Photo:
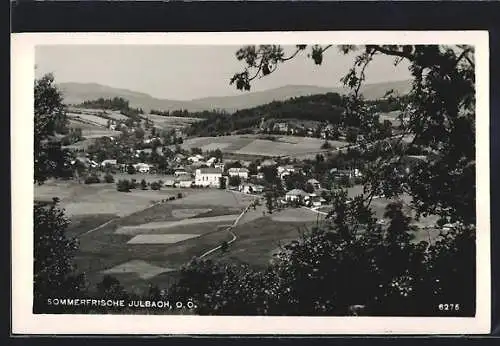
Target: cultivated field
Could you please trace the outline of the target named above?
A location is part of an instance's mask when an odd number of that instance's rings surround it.
[[[67,113],[68,118],[73,119],[81,119],[84,121],[90,122],[101,126],[106,127],[107,123],[107,119],[101,117],[96,115],[87,114]]]
[[[128,119],[128,117],[122,114],[118,111],[111,111],[107,110],[106,112],[106,116],[112,119],[119,121],[124,121]]]
[[[76,119],[69,119],[68,121],[70,129],[71,128],[81,128],[83,131],[88,130],[86,131],[99,130],[103,130],[103,127],[101,126],[96,125],[83,122]]]
[[[279,250],[280,247],[300,237],[301,232],[305,232],[317,223],[311,220],[316,218],[316,213],[307,209],[305,212],[311,215],[306,220],[298,221],[300,217],[304,214],[304,209],[298,208],[275,212],[270,216],[262,216],[251,221],[235,227],[232,231],[237,235],[237,240],[231,244],[228,250],[225,254],[217,254],[213,256],[216,260],[247,263],[258,268],[265,267],[272,258],[272,254]],[[280,219],[282,213],[287,215]],[[285,219],[293,219],[293,221],[285,221]]]
[[[229,241],[233,238],[226,230],[254,197],[222,190],[198,189],[164,189],[160,191],[144,190],[134,190],[128,193],[117,192],[114,184],[104,184],[88,185],[71,182],[48,181],[45,185],[35,187],[35,200],[49,200],[53,197],[60,197],[61,205],[72,222],[67,231],[68,236],[78,238],[80,247],[75,259],[78,269],[84,271],[92,287],[101,280],[104,274],[113,274],[131,291],[141,292],[148,288],[149,281],[167,285],[180,267],[191,259],[219,245],[223,241]],[[181,190],[184,198],[157,204],[152,204],[172,196],[176,196]]]
[[[180,117],[168,116],[163,116],[152,114],[146,114],[148,115],[143,115],[153,122],[156,127],[165,128],[183,128],[188,126],[203,119],[198,118]]]
[[[57,196],[71,221],[67,234],[78,239],[80,247],[75,259],[77,268],[85,272],[91,287],[100,281],[105,274],[113,274],[128,290],[139,293],[144,292],[151,282],[164,287],[172,283],[181,267],[194,257],[199,256],[223,243],[233,241],[226,253],[216,252],[208,257],[220,261],[238,261],[248,263],[258,268],[264,267],[281,246],[295,239],[315,225],[322,225],[328,222],[323,212],[319,213],[304,207],[276,210],[271,214],[267,214],[264,201],[255,208],[251,208],[241,217],[231,233],[227,231],[241,213],[256,197],[218,189],[170,189],[164,188],[160,191],[144,190],[134,190],[128,193],[117,192],[114,184],[85,185],[74,182],[50,181],[43,185],[35,187],[35,199],[48,200]],[[382,198],[373,199],[372,205],[377,216],[382,217],[388,201]],[[433,240],[436,236],[435,232],[421,231],[416,240]],[[363,192],[360,186],[349,188],[349,195],[353,196]],[[177,192],[182,192],[183,198],[157,203],[171,196],[177,196]]]
[[[78,128],[82,129],[82,136],[88,138],[98,138],[104,136],[118,136],[122,132],[109,130],[104,127],[93,124],[82,122],[76,119],[69,119],[68,122],[70,128]]]
[[[276,140],[262,139],[262,136],[254,135],[231,135],[233,136],[202,137],[190,138],[184,142],[183,147],[187,149],[198,147],[204,151],[218,149],[226,153],[245,155],[253,155],[274,157],[278,156],[297,155],[304,155],[313,152],[319,152],[324,140],[316,138],[291,136],[274,136]],[[334,147],[341,147],[347,143],[340,141],[328,141]]]
[[[82,130],[82,133],[83,137],[90,139],[91,138],[99,138],[107,136],[114,136],[116,137],[122,134],[120,131],[114,131],[106,129],[102,129],[96,130],[98,129],[94,130]]]

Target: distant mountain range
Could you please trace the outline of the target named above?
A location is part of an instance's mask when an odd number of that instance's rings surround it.
[[[307,85],[289,85],[264,91],[252,92],[244,92],[240,95],[220,97],[208,97],[185,101],[156,98],[144,93],[111,87],[94,83],[61,83],[57,86],[62,90],[65,104],[78,104],[88,100],[94,100],[100,98],[106,98],[121,97],[128,100],[132,107],[141,108],[148,111],[152,109],[163,110],[176,110],[185,109],[189,111],[197,111],[217,109],[233,112],[240,109],[250,108],[275,101],[282,101],[294,97],[322,94],[330,92],[344,94],[348,93],[348,88],[338,87],[331,88]],[[401,95],[408,93],[411,87],[411,80],[405,80],[365,85],[361,91],[366,99],[377,99],[383,97],[386,92],[391,89]]]

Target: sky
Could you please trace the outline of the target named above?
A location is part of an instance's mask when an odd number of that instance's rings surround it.
[[[186,100],[214,96],[228,96],[241,94],[234,85],[229,85],[229,80],[235,73],[243,71],[245,65],[236,59],[235,53],[240,46],[220,46],[208,45],[204,46],[144,45],[45,45],[36,47],[35,53],[36,77],[50,72],[54,74],[57,83],[69,82],[94,83],[146,93],[154,97],[176,100]],[[327,87],[340,87],[340,80],[353,64],[354,55],[343,55],[333,48],[326,52],[321,66],[317,66],[305,53],[285,63],[273,74],[253,82],[251,91],[261,91],[287,85],[311,85]],[[377,56],[366,71],[366,83],[374,83],[409,79],[410,75],[407,64],[402,63],[395,67],[393,57]],[[285,47],[288,52],[294,47]]]

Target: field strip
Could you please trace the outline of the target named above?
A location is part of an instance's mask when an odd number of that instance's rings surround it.
[[[226,229],[232,236],[233,238],[226,244],[230,244],[236,241],[237,237],[235,233],[232,230],[237,224],[241,218],[248,210],[252,204],[251,202],[242,212],[238,217],[233,224]],[[219,244],[219,246],[207,251],[200,256],[199,259],[201,259],[208,256],[218,250],[223,246]]]
[[[87,235],[100,229],[106,226],[112,222],[124,217],[126,217],[134,214],[140,212],[147,210],[163,203],[164,202],[157,202],[143,209],[121,217],[114,218],[92,229],[84,233],[80,234],[80,236]]]
[[[186,219],[174,221],[170,221],[152,222],[144,224],[139,225],[127,226],[123,226],[119,228],[114,232],[117,234],[129,234],[130,232],[134,232],[144,230],[150,230],[171,228],[181,226],[195,225],[203,223],[208,223],[221,222],[232,221],[238,218],[238,214],[234,215],[225,215],[210,217],[200,218]]]
[[[200,234],[139,234],[134,237],[127,242],[127,244],[173,244],[184,241],[190,239],[196,238],[200,236]]]
[[[322,212],[318,210],[311,208],[303,206],[302,207],[302,208],[312,211],[316,213],[324,215],[328,215],[328,213],[324,212]]]

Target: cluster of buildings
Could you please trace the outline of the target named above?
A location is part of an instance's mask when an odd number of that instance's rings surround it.
[[[344,130],[336,125],[319,123],[315,126],[303,124],[295,120],[293,121],[267,122],[262,118],[259,129],[261,132],[288,135],[304,136],[311,137],[319,137],[325,139],[334,139],[340,136],[345,136]]]
[[[249,177],[249,170],[246,168],[230,168],[226,171],[224,171],[224,166],[214,164],[214,167],[186,168],[182,166],[177,167],[174,172],[173,177],[169,178],[165,183],[166,186],[181,187],[192,187],[215,188],[220,188],[222,183],[223,184],[228,187],[228,182],[230,177],[238,176],[241,179],[242,187]]]

